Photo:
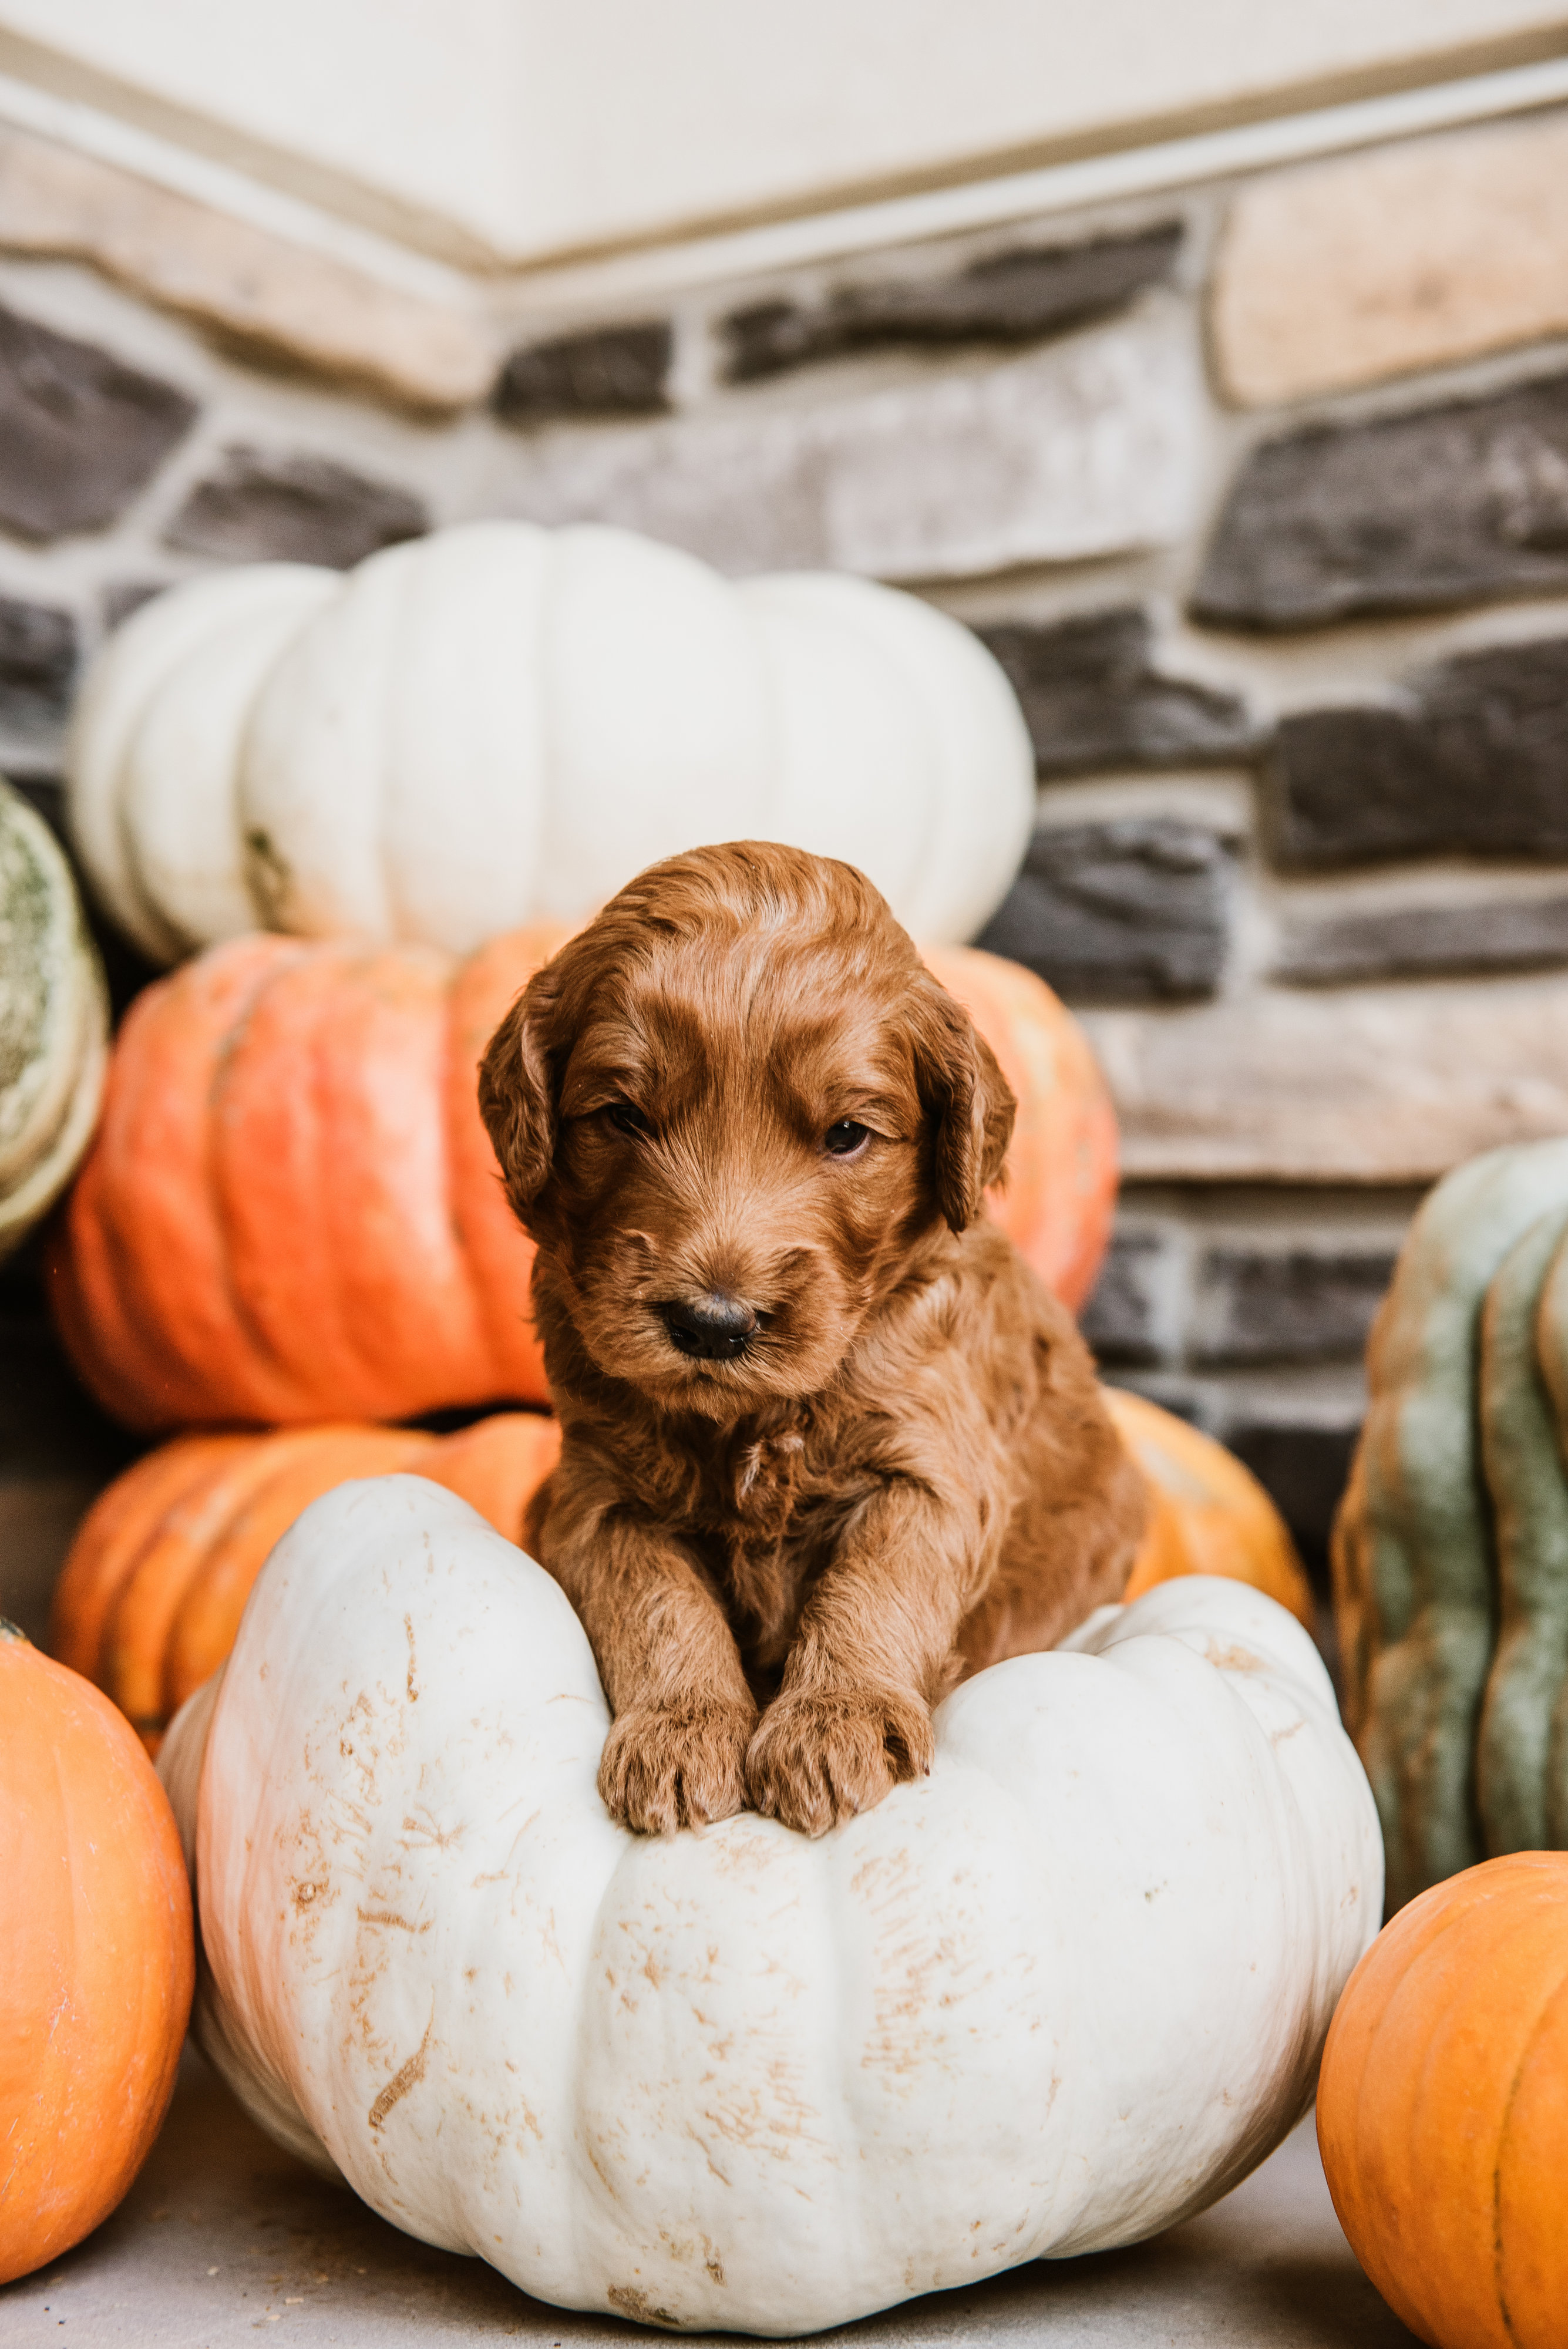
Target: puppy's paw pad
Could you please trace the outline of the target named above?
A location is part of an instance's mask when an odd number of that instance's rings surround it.
[[[599,1793],[613,1817],[638,1832],[664,1834],[727,1818],[745,1806],[744,1760],[756,1717],[752,1707],[719,1701],[670,1707],[631,1705],[615,1719],[602,1753],[597,1781]]]
[[[780,1696],[763,1715],[746,1756],[746,1785],[754,1808],[813,1837],[881,1801],[894,1785],[928,1774],[936,1747],[929,1708],[918,1695],[901,1691],[858,1689]]]

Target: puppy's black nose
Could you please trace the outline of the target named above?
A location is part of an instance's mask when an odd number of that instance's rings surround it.
[[[720,1293],[711,1293],[693,1301],[672,1300],[659,1308],[672,1344],[683,1354],[708,1360],[732,1360],[742,1355],[758,1326],[757,1315],[741,1300]]]

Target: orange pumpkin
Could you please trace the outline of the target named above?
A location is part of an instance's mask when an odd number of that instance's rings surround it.
[[[311,1500],[349,1478],[400,1472],[420,1473],[465,1498],[507,1537],[520,1540],[526,1504],[559,1456],[559,1425],[542,1413],[501,1413],[449,1438],[373,1425],[180,1437],[138,1462],[101,1495],[81,1525],[57,1588],[49,1641],[56,1656],[109,1692],[155,1752],[171,1715],[229,1654],[250,1589],[273,1546]],[[1113,1418],[1153,1484],[1154,1513],[1129,1585],[1128,1598],[1178,1574],[1210,1573],[1244,1580],[1278,1599],[1311,1626],[1312,1596],[1284,1527],[1263,1490],[1221,1446],[1143,1399],[1107,1390]]]
[[[78,1369],[106,1406],[136,1427],[408,1418],[441,1407],[546,1399],[541,1356],[528,1319],[532,1247],[512,1217],[476,1105],[475,1066],[504,1009],[565,932],[527,931],[497,939],[460,963],[432,949],[250,936],[210,950],[143,993],[116,1044],[99,1133],[57,1231],[49,1266],[55,1315]],[[996,1213],[1046,1278],[1075,1306],[1086,1295],[1105,1246],[1116,1186],[1116,1132],[1107,1094],[1079,1030],[1042,981],[997,958],[952,948],[931,958],[943,980],[967,999],[1021,1097],[1018,1141]]]
[[[1334,2209],[1364,2269],[1402,2321],[1433,2349],[1559,2349],[1568,2331],[1568,1854],[1533,1850],[1490,1861],[1443,1881],[1400,1909],[1354,1971],[1337,2009],[1324,2053],[1317,2100],[1318,2137]]]
[[[49,1643],[56,1657],[104,1689],[155,1753],[171,1713],[228,1656],[253,1583],[274,1546],[311,1500],[351,1478],[405,1471],[420,1474],[460,1495],[510,1539],[520,1540],[525,1504],[559,1456],[559,1425],[541,1413],[495,1415],[449,1437],[378,1426],[333,1425],[278,1433],[182,1436],[135,1464],[99,1497],[78,1532],[55,1593]]]
[[[39,1653],[9,1624],[0,1624],[0,2284],[33,2271],[77,2243],[119,2203],[151,2145],[170,2100],[194,1987],[193,1930],[186,1873],[173,1816],[146,1756],[121,1714],[86,1681]]]
[[[1129,1601],[1161,1581],[1193,1573],[1241,1580],[1277,1600],[1312,1630],[1316,1615],[1311,1588],[1287,1528],[1266,1491],[1244,1465],[1215,1440],[1138,1394],[1107,1388],[1106,1401],[1124,1443],[1150,1483],[1152,1512],[1126,1595]]]
[[[990,1197],[990,1210],[1051,1289],[1075,1312],[1087,1301],[1108,1243],[1118,1186],[1117,1132],[1110,1096],[1083,1030],[1043,980],[1015,963],[975,949],[929,949],[924,957],[932,973],[966,1008],[994,1053],[1019,1102],[1003,1185]]]

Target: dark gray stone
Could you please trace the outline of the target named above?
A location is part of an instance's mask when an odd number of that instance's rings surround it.
[[[1392,1277],[1395,1257],[1393,1249],[1345,1247],[1272,1248],[1226,1243],[1205,1249],[1199,1267],[1189,1347],[1189,1360],[1204,1367],[1320,1361],[1361,1354],[1374,1317]]]
[[[1358,980],[1540,968],[1568,964],[1568,895],[1543,899],[1396,907],[1348,914],[1291,926],[1272,976],[1297,986],[1338,985]]]
[[[111,583],[103,589],[100,599],[104,626],[112,629],[174,583],[171,581],[131,580]]]
[[[1116,1367],[1154,1367],[1164,1361],[1170,1351],[1171,1292],[1177,1277],[1169,1237],[1155,1231],[1118,1228],[1115,1232],[1094,1290],[1080,1317],[1081,1331],[1099,1363]]]
[[[1037,771],[1042,780],[1129,768],[1223,762],[1246,754],[1255,745],[1256,729],[1242,698],[1159,673],[1152,660],[1153,632],[1147,614],[1135,606],[1092,613],[1049,625],[1002,622],[976,630],[1006,673],[1021,702],[1034,746]]]
[[[1330,1600],[1329,1542],[1335,1512],[1347,1483],[1359,1430],[1357,1424],[1330,1425],[1239,1417],[1227,1427],[1224,1441],[1269,1492],[1292,1534],[1320,1601]]]
[[[668,320],[607,327],[520,347],[509,355],[491,398],[494,414],[506,424],[525,428],[560,418],[660,414],[669,409],[668,380],[673,348],[673,331]]]
[[[75,618],[68,610],[0,595],[0,726],[7,734],[30,739],[52,739],[67,716],[78,658],[78,636]]]
[[[146,1445],[112,1423],[80,1385],[69,1366],[45,1306],[36,1235],[0,1270],[0,1614],[16,1622],[39,1645],[46,1636],[51,1592],[77,1526],[96,1495]]]
[[[1230,849],[1215,831],[1167,818],[1141,818],[1037,829],[1018,880],[976,944],[1030,967],[1067,1000],[1109,1003],[1190,999],[1213,993],[1222,971],[1230,941]]]
[[[719,332],[727,347],[726,374],[731,381],[754,380],[799,367],[871,349],[983,342],[1015,344],[1044,337],[1110,314],[1147,286],[1167,278],[1182,241],[1182,224],[1171,221],[1132,234],[1076,244],[1022,247],[987,256],[955,274],[861,284],[840,288],[815,305],[774,300],[740,308],[719,322]]]
[[[1413,681],[1407,707],[1330,709],[1291,715],[1280,726],[1265,769],[1270,841],[1276,862],[1288,868],[1319,869],[1406,856],[1447,854],[1568,856],[1568,637],[1495,647],[1450,660]]]
[[[1568,586],[1568,375],[1559,375],[1482,398],[1363,422],[1326,424],[1267,442],[1252,451],[1233,484],[1192,599],[1193,616],[1210,624],[1253,630],[1294,628],[1361,616],[1422,610]]]
[[[163,533],[169,546],[227,562],[286,560],[346,569],[380,548],[421,535],[431,525],[423,501],[398,486],[369,479],[333,460],[307,455],[275,455],[238,445],[223,451],[219,470],[194,487]]]
[[[189,429],[198,410],[194,402],[172,386],[126,365],[110,353],[0,306],[0,527],[27,540],[45,542],[73,533],[103,529],[124,511]]]

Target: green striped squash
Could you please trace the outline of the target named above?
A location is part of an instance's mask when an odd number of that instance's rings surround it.
[[[1333,1539],[1335,1604],[1345,1681],[1345,1715],[1376,1796],[1385,1836],[1389,1913],[1428,1887],[1484,1860],[1522,1849],[1568,1847],[1568,1137],[1497,1150],[1458,1167],[1435,1187],[1413,1223],[1368,1347],[1369,1412]]]
[[[22,797],[0,779],[0,1257],[11,1251],[42,1216],[69,1179],[90,1138],[97,1117],[107,1062],[108,1006],[101,968],[86,926],[70,867],[46,823]]]

